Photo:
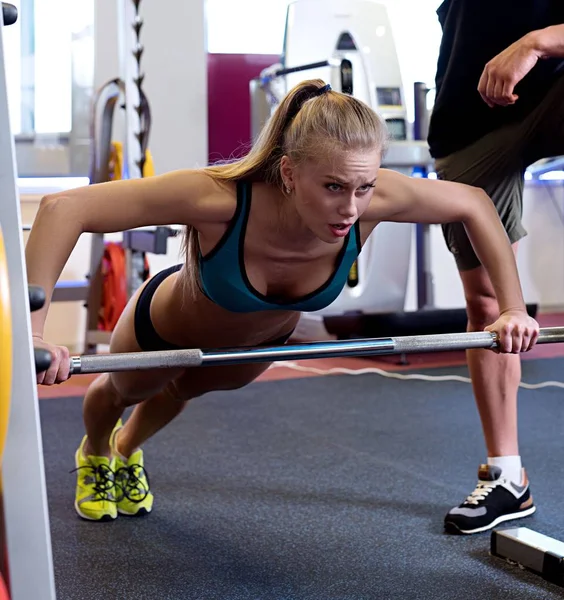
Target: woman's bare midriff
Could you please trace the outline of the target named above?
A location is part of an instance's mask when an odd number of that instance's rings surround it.
[[[186,270],[182,270],[171,275],[160,284],[153,297],[151,305],[151,320],[156,331],[167,342],[183,347],[212,348],[260,345],[281,337],[294,329],[299,319],[299,312],[271,310],[251,313],[233,313],[222,308],[211,301],[198,289],[193,295],[187,290],[184,279],[187,275]]]
[[[184,268],[167,277],[157,288],[151,302],[151,321],[158,335],[164,340],[182,348],[199,348],[204,349],[250,347],[268,344],[292,332],[298,323],[301,312],[285,310],[270,310],[247,313],[234,313],[224,309],[208,299],[198,287],[192,292],[186,278],[190,276],[188,269]],[[253,229],[249,227],[246,238],[245,257],[245,270],[251,286],[263,295],[285,298],[289,301],[308,295],[328,280],[335,269],[340,246],[320,244],[311,248],[297,247],[281,251],[286,240],[279,240],[271,235],[261,235],[262,243],[254,243]],[[193,368],[171,372],[167,370],[112,374],[114,385],[125,396],[137,397],[141,394],[153,395],[166,386],[168,395],[179,400],[188,400],[212,390],[238,388],[254,380],[268,367],[270,363],[251,363],[219,367]],[[130,352],[135,341],[133,326],[133,303],[124,317],[125,330],[118,327],[115,341],[115,352]],[[214,246],[223,232],[219,230],[209,239],[208,250]],[[361,224],[361,241],[365,241],[372,228]]]

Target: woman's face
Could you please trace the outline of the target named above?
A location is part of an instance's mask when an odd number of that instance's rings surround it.
[[[283,158],[282,173],[286,186],[293,191],[291,195],[295,202],[296,210],[306,226],[320,239],[329,243],[335,243],[344,237],[369,205],[373,191],[381,161],[381,150],[376,148],[371,151],[339,151],[325,157],[320,156],[294,167],[284,162],[287,157]]]

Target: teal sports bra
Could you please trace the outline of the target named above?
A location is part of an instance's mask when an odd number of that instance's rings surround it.
[[[316,290],[297,300],[279,300],[263,295],[252,286],[247,276],[244,263],[244,242],[247,223],[251,205],[252,183],[240,180],[237,184],[237,206],[235,214],[218,244],[204,257],[199,250],[198,263],[201,289],[208,298],[228,311],[242,313],[270,310],[283,310],[305,312],[317,311],[331,304],[338,296],[346,283],[351,268],[361,250],[359,222],[348,232],[338,256],[336,269],[327,282]]]

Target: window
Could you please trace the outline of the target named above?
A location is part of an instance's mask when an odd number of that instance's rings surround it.
[[[27,89],[33,89],[34,93],[28,95],[28,103],[23,105],[26,111],[24,125],[36,133],[69,133],[72,127],[72,73],[71,69],[72,59],[72,6],[81,3],[71,0],[35,0],[33,17],[34,45],[34,52],[29,54],[22,66]],[[30,27],[28,16],[22,14],[22,24]]]
[[[209,53],[226,54],[281,54],[283,45],[286,11],[290,0],[206,0],[207,39],[207,49]]]
[[[92,65],[81,63],[94,60],[91,53],[80,51],[86,33],[93,40],[94,13],[92,0],[11,0],[18,9],[18,22],[4,31],[5,49],[11,124],[15,135],[32,136],[39,134],[68,134],[72,131],[73,99],[73,89],[76,80],[83,72],[92,73]]]
[[[436,11],[443,0],[387,0],[388,12],[394,33],[397,51],[403,78],[406,86],[412,86],[413,82],[419,81],[424,82],[430,87],[434,86],[435,73],[442,34]],[[412,88],[407,90],[412,92]]]

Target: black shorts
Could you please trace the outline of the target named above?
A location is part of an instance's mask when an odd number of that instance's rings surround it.
[[[182,349],[181,347],[170,343],[160,337],[156,331],[151,320],[150,311],[151,301],[158,287],[167,277],[181,269],[183,265],[179,264],[163,270],[152,277],[141,292],[139,296],[135,310],[134,321],[134,326],[137,343],[143,351],[151,351],[174,350]],[[275,340],[261,344],[261,346],[276,346],[285,344],[293,333],[293,330],[288,333]]]
[[[564,154],[564,76],[560,76],[538,106],[522,121],[505,126],[486,135],[469,146],[450,155],[436,160],[435,167],[439,179],[467,184],[484,189],[496,207],[511,243],[515,243],[527,234],[522,224],[524,177],[525,169],[538,160]],[[462,223],[443,224],[443,232],[448,248],[454,256],[459,270],[469,270],[481,266]],[[502,106],[491,110],[505,110]]]

